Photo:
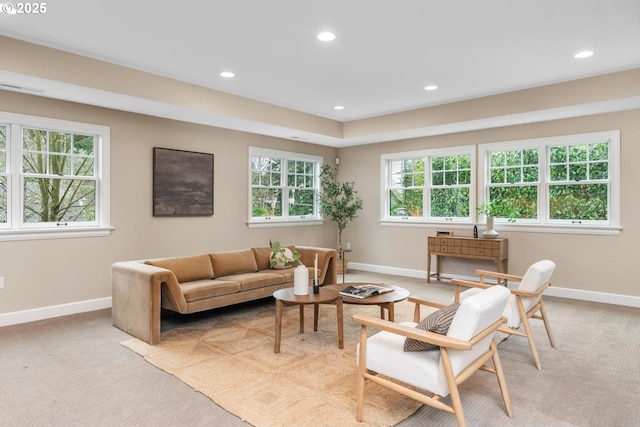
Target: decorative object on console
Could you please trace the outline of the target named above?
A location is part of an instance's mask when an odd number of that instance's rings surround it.
[[[494,229],[494,217],[488,217],[486,218],[487,224],[486,229],[482,234],[484,238],[491,239],[495,239],[498,235],[498,231],[497,233]]]
[[[486,218],[486,230],[482,233],[484,238],[492,239],[497,237],[499,233],[494,230],[494,218],[506,218],[511,223],[515,222],[518,215],[518,209],[514,206],[515,202],[508,199],[493,201],[486,201],[476,207],[476,212],[479,214],[483,214]]]
[[[214,154],[202,153],[153,147],[153,216],[213,216],[213,180]]]

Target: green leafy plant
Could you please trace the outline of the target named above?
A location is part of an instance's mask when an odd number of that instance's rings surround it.
[[[300,261],[301,255],[297,250],[291,251],[291,257],[287,256],[288,249],[281,246],[278,241],[272,242],[270,239],[269,243],[272,250],[271,255],[270,264],[270,268],[274,268],[277,264],[282,263],[286,267],[293,267],[303,263]]]
[[[507,218],[509,222],[515,222],[518,213],[512,209],[510,209],[503,205],[498,205],[498,204],[485,201],[480,205],[476,207],[476,211],[478,214],[482,214],[488,217],[496,217]]]
[[[320,175],[320,183],[321,191],[319,197],[320,207],[320,211],[332,221],[337,223],[338,229],[338,249],[342,249],[342,232],[347,225],[357,217],[357,213],[363,206],[363,201],[358,197],[354,182],[340,182],[337,177],[338,168],[323,164]]]

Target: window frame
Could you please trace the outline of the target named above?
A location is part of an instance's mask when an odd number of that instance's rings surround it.
[[[109,235],[112,228],[110,224],[110,128],[106,126],[4,112],[0,112],[0,125],[6,126],[6,173],[2,173],[7,177],[7,222],[0,225],[0,241],[47,239],[81,237],[100,237]],[[59,225],[52,223],[23,223],[23,215],[24,179],[34,174],[22,172],[23,128],[32,128],[54,132],[88,135],[95,136],[94,161],[95,178],[91,178],[96,184],[96,202],[95,210],[96,220],[88,223],[63,223]],[[69,176],[69,179],[75,180],[75,176]],[[78,177],[83,181],[87,177]]]
[[[384,154],[380,157],[381,178],[380,185],[380,196],[381,200],[380,223],[384,225],[412,225],[423,226],[447,224],[452,226],[469,225],[474,219],[475,206],[476,170],[476,145],[471,145],[404,152]],[[431,217],[431,196],[433,188],[443,188],[439,186],[432,186],[432,159],[438,157],[470,155],[470,163],[469,206],[469,217]],[[396,161],[422,158],[425,164],[423,192],[423,216],[390,216],[390,202],[389,192],[392,188],[391,181],[391,162]]]
[[[537,201],[537,219],[517,219],[512,224],[505,218],[496,218],[495,223],[506,229],[516,231],[544,231],[557,233],[596,234],[616,235],[622,229],[620,225],[620,130],[557,136],[482,144],[478,144],[478,156],[481,173],[478,180],[478,194],[479,204],[488,199],[489,186],[489,164],[491,151],[503,151],[511,149],[525,149],[536,148],[538,152],[538,161],[539,173]],[[550,178],[549,160],[551,147],[599,143],[598,142],[608,141],[608,208],[609,218],[607,222],[601,221],[589,221],[581,222],[569,220],[553,220],[548,217],[550,187],[553,183]]]
[[[321,225],[324,223],[318,202],[318,194],[320,190],[320,181],[319,177],[321,168],[324,160],[322,156],[256,147],[249,147],[248,164],[248,203],[247,224],[249,228],[277,227],[286,226],[298,226]],[[282,191],[281,202],[282,215],[276,216],[254,217],[252,208],[253,204],[252,159],[257,156],[276,158],[282,159],[281,176],[279,187]],[[287,173],[289,161],[300,161],[313,163],[313,185],[312,189],[314,192],[313,203],[316,211],[310,215],[289,215],[289,203],[286,203],[289,197],[289,191],[295,188],[289,185]]]

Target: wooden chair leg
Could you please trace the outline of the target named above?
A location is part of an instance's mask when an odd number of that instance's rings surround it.
[[[441,359],[443,363],[445,374],[449,388],[450,396],[455,416],[459,427],[466,427],[466,423],[459,392],[449,357],[447,349],[443,347],[440,347],[441,351]]]
[[[524,327],[526,336],[531,350],[536,367],[540,370],[542,369],[537,350],[534,340],[532,331],[529,322],[529,318],[524,308],[524,306],[520,296],[517,296],[517,300],[518,310],[520,314],[521,320]]]
[[[550,343],[552,347],[555,347],[555,343],[550,325],[546,311],[546,310],[543,303],[541,298],[540,303],[540,310],[541,314]]]
[[[506,382],[498,353],[497,346],[494,339],[491,344],[491,348],[493,349],[494,353],[492,357],[493,362],[502,396],[504,401],[507,413],[509,417],[513,417],[513,410],[508,391]]]
[[[367,339],[366,326],[362,324],[360,332],[360,342],[358,358],[357,379],[357,397],[356,420],[360,422],[363,420],[364,394],[365,380],[364,376],[366,368],[366,349]]]

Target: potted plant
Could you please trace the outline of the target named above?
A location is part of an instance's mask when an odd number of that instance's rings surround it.
[[[340,182],[337,177],[338,172],[338,168],[323,164],[320,175],[320,193],[319,198],[320,212],[326,216],[330,221],[336,222],[338,229],[338,250],[343,251],[342,240],[342,232],[348,224],[356,218],[358,212],[363,206],[363,201],[358,197],[354,182]]]
[[[513,210],[509,209],[503,205],[499,206],[495,203],[491,203],[490,201],[486,201],[476,207],[477,213],[485,215],[486,219],[486,229],[483,233],[484,238],[496,238],[498,234],[494,229],[494,217],[506,217],[509,222],[515,222],[515,216],[518,214]]]

